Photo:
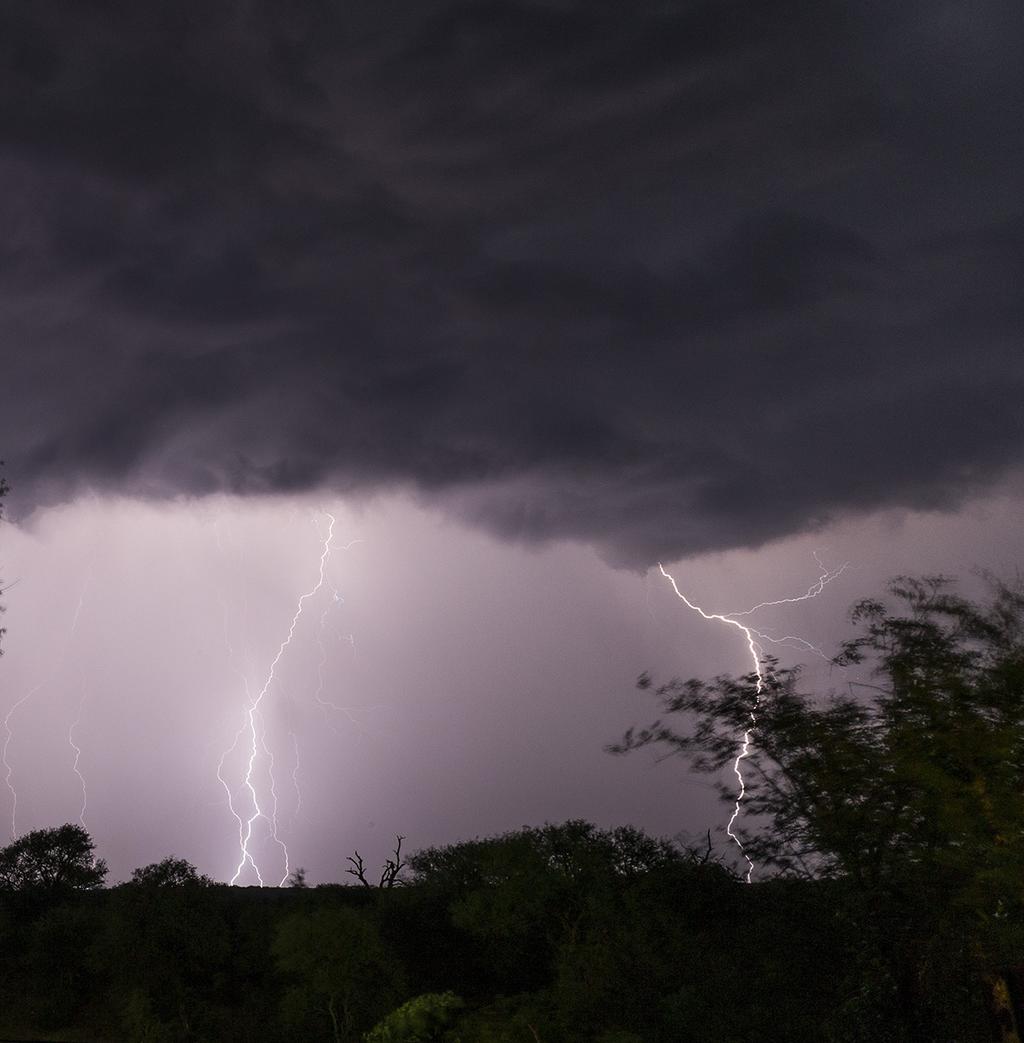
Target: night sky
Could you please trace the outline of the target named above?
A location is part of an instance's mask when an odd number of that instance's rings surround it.
[[[173,852],[223,880],[238,866],[238,829],[226,796],[248,817],[239,748],[217,769],[302,607],[261,706],[255,782],[267,808],[273,758],[280,839],[313,879],[337,879],[353,846],[377,859],[398,831],[415,847],[573,816],[672,834],[722,825],[714,794],[680,764],[608,757],[601,747],[655,709],[631,688],[639,671],[687,675],[749,669],[737,637],[688,615],[655,568],[661,560],[708,609],[728,611],[807,590],[824,566],[852,565],[814,601],[763,616],[763,624],[834,651],[850,603],[898,572],[994,570],[1011,578],[1022,559],[1024,420],[1024,10],[1018,2],[574,3],[77,3],[7,4],[0,14],[0,448],[12,488],[0,541],[7,613],[0,695],[11,787],[0,786],[2,834],[84,818],[116,877]],[[264,817],[254,823],[254,860],[276,884],[283,853]],[[825,687],[847,682],[818,659],[807,677]],[[320,587],[320,560],[332,516],[336,534]]]

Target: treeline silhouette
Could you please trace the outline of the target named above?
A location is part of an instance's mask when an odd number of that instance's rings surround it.
[[[0,1034],[25,1039],[274,1041],[360,1040],[377,1025],[376,1041],[403,1039],[667,1041],[816,1039],[843,1002],[857,941],[848,926],[835,922],[833,888],[778,882],[748,887],[713,859],[630,828],[603,830],[575,821],[413,853],[404,885],[235,888],[212,882],[175,858],[136,871],[128,883],[102,889],[102,863],[92,864],[92,843],[82,828],[70,825],[25,835],[0,856]]]
[[[378,875],[355,853],[338,873],[352,882],[308,887],[300,870],[285,889],[231,888],[204,877],[174,857],[136,870],[127,883],[104,889],[106,870],[86,832],[74,824],[27,834],[0,850],[0,1036],[87,1041],[313,1041],[526,1043],[1020,1043],[1024,975],[1024,593],[994,580],[984,605],[958,597],[945,580],[900,579],[890,586],[890,601],[866,600],[853,609],[857,634],[843,645],[838,661],[856,667],[842,693],[814,697],[799,691],[799,673],[766,660],[761,684],[756,676],[638,684],[661,704],[661,717],[608,747],[618,755],[649,746],[705,772],[720,773],[737,755],[737,736],[753,727],[739,840],[759,871],[750,885],[708,842],[697,850],[626,827],[605,829],[577,820],[402,855],[401,840]]]

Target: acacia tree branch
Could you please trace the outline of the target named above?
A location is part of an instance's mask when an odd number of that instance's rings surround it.
[[[398,875],[406,863],[401,859],[401,844],[405,837],[401,835],[396,835],[396,846],[393,859],[387,859],[381,875],[380,881],[378,886],[382,888],[389,888],[395,885]]]
[[[362,885],[368,888],[372,887],[365,875],[365,865],[362,857],[356,850],[353,856],[348,856],[347,860],[352,863],[353,867],[344,871],[356,877]]]
[[[396,835],[396,846],[394,850],[394,857],[386,859],[378,884],[376,888],[390,888],[402,882],[399,878],[400,871],[408,864],[402,859],[401,852],[402,841],[407,838],[401,835]],[[355,851],[353,856],[348,856],[347,860],[352,864],[352,868],[346,869],[345,872],[356,877],[363,886],[371,889],[375,886],[367,879],[365,862],[359,852]]]

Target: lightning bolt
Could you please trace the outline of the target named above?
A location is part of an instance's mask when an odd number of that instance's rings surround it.
[[[8,759],[8,753],[13,734],[11,722],[18,710],[32,700],[36,694],[50,683],[60,674],[69,651],[76,631],[91,577],[91,574],[85,581],[79,595],[68,635],[61,653],[51,672],[40,682],[12,704],[3,720],[4,738],[0,752],[0,761],[5,773],[5,783],[11,795],[12,808],[11,813],[11,837],[17,839],[17,813],[18,797],[17,790],[13,783],[13,769]]]
[[[235,884],[248,864],[252,867],[262,887],[263,880],[250,848],[255,824],[262,819],[270,824],[271,834],[283,852],[285,869],[279,887],[286,882],[290,873],[290,860],[287,846],[278,834],[276,785],[273,772],[273,760],[265,741],[265,727],[260,709],[277,676],[277,668],[293,638],[307,601],[316,596],[326,583],[326,566],[330,557],[336,521],[335,516],[325,512],[329,521],[328,530],[321,550],[317,580],[309,590],[300,595],[288,630],[271,662],[264,684],[254,698],[248,699],[248,705],[241,728],[236,734],[234,743],[222,754],[217,774],[229,796],[229,807],[239,824],[239,861],[230,883]],[[243,785],[247,792],[252,811],[246,818],[236,812],[228,786],[223,777],[223,768],[226,757],[244,740],[248,751]],[[270,807],[265,812],[254,779],[261,748],[268,758],[271,798]]]
[[[706,620],[721,623],[734,628],[742,634],[751,659],[755,681],[755,699],[732,769],[737,781],[737,793],[732,813],[726,826],[726,833],[738,848],[747,864],[745,879],[750,884],[755,867],[740,838],[733,828],[741,813],[742,804],[746,795],[746,784],[741,763],[749,757],[753,732],[757,723],[757,713],[767,679],[763,664],[765,653],[762,641],[792,647],[793,643],[826,659],[824,652],[804,639],[789,634],[778,639],[740,620],[762,609],[807,601],[819,596],[827,585],[843,574],[851,565],[847,561],[834,571],[826,568],[815,553],[815,560],[821,570],[817,581],[809,586],[804,594],[760,603],[742,611],[723,613],[710,613],[690,600],[680,589],[674,577],[659,563],[658,568],[662,576],[669,581],[676,596],[690,609]]]
[[[87,694],[83,691],[79,701],[77,714],[68,731],[68,743],[74,754],[72,769],[78,779],[81,790],[81,802],[78,820],[83,829],[86,828],[85,818],[88,802],[88,793],[85,778],[80,768],[81,749],[74,740],[74,731],[80,724]]]
[[[251,867],[257,879],[259,886],[264,886],[264,882],[258,866],[247,849],[245,818],[235,808],[234,797],[231,787],[224,776],[224,766],[226,758],[236,750],[246,729],[246,722],[243,720],[235,735],[233,742],[222,754],[216,770],[216,776],[226,793],[229,812],[236,821],[238,832],[238,842],[242,860],[233,880],[237,880],[240,871],[247,864]],[[241,674],[247,703],[252,701],[247,678]]]
[[[16,821],[17,817],[18,793],[12,781],[13,770],[8,760],[8,749],[13,733],[10,725],[11,719],[18,709],[33,698],[46,685],[45,680],[34,687],[12,705],[3,721],[5,735],[0,756],[0,760],[5,771],[5,783],[11,795],[12,802],[10,834],[13,840],[18,837]]]
[[[267,762],[267,772],[271,801],[269,818],[271,839],[281,848],[284,859],[285,873],[279,885],[283,886],[290,874],[289,857],[288,848],[279,836],[278,818],[279,800],[277,792],[275,770],[275,760],[272,750],[267,744],[266,733],[267,729],[265,716],[260,713],[260,745]]]
[[[245,720],[236,731],[232,744],[223,751],[216,769],[216,776],[226,794],[228,810],[237,823],[239,848],[244,850],[245,821],[235,807],[233,791],[224,775],[225,761],[238,747],[246,728]],[[246,704],[251,703],[252,698],[247,674],[236,665],[234,649],[230,637],[230,631],[228,623],[228,606],[224,596],[220,595],[225,643],[227,648],[227,661],[230,670],[239,677],[242,683]],[[263,880],[258,866],[254,860],[249,858],[248,863],[251,867],[260,886],[263,886]],[[216,530],[218,548],[221,548],[219,525]]]
[[[84,775],[80,768],[81,749],[74,740],[74,732],[80,725],[87,697],[87,691],[83,689],[79,699],[76,716],[69,726],[68,733],[68,743],[73,753],[73,760],[72,769],[78,780],[81,791],[81,803],[78,818],[79,824],[86,829],[85,819],[88,803],[88,794],[86,782]],[[90,568],[90,573],[85,582],[76,611],[72,632],[77,625],[78,615],[81,610],[86,591],[91,581],[95,563],[95,558]]]

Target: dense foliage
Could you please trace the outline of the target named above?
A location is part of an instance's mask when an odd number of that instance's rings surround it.
[[[52,894],[101,887],[106,875],[106,866],[104,860],[95,858],[93,840],[80,825],[67,824],[56,829],[35,830],[22,835],[0,851],[0,890]]]
[[[991,1007],[1007,1022],[1003,1039],[1019,1039],[1013,1008],[1024,948],[1024,593],[990,579],[991,598],[978,606],[952,592],[947,580],[900,578],[889,587],[895,607],[878,600],[863,600],[852,613],[860,632],[844,644],[838,663],[867,666],[870,672],[845,693],[824,700],[798,691],[799,671],[781,671],[768,662],[764,689],[757,691],[756,678],[672,681],[655,690],[666,714],[680,721],[631,731],[611,751],[620,753],[651,745],[683,756],[699,770],[718,772],[736,758],[736,739],[756,716],[756,740],[743,764],[746,786],[742,840],[747,854],[763,869],[794,879],[834,882],[844,896],[838,909],[864,943],[855,980],[872,982],[873,993],[856,996],[861,1031],[873,1019],[875,1034],[905,1021],[906,1038],[925,1040],[986,1039]],[[641,676],[640,688],[652,688],[649,677]]]
[[[332,886],[262,889],[215,885],[176,859],[144,868],[119,887],[41,891],[29,883],[0,891],[0,1036],[92,1040],[355,1041],[370,1033],[373,1040],[558,1041],[589,1040],[685,1043],[689,1040],[792,1041],[817,1039],[834,1006],[848,947],[830,924],[826,892],[777,884],[748,889],[721,865],[631,829],[604,831],[581,821],[415,853],[403,887]]]

